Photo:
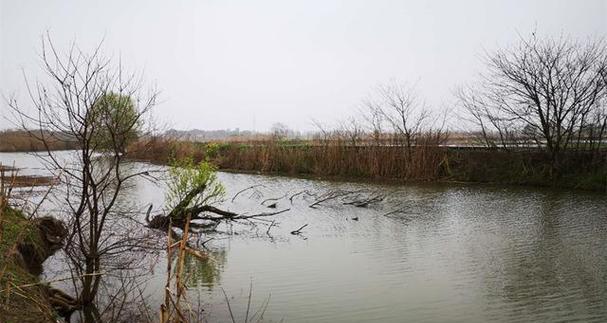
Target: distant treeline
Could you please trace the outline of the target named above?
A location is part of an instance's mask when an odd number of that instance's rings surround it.
[[[7,130],[3,131],[0,131],[0,152],[23,152],[32,151],[59,150],[76,149],[78,146],[76,141],[65,135],[46,131],[42,132],[37,131],[33,132],[30,132],[22,130]]]

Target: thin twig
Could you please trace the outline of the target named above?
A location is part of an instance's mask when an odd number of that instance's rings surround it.
[[[236,323],[233,313],[232,309],[231,308],[230,302],[226,293],[224,289],[222,288],[221,288],[225,298],[228,308],[229,312],[232,322],[232,323]]]

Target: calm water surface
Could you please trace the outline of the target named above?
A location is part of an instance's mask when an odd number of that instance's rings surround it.
[[[607,203],[605,194],[532,188],[498,187],[482,185],[429,185],[387,186],[353,183],[340,183],[255,175],[220,173],[219,177],[228,191],[224,208],[241,212],[268,211],[260,203],[267,198],[277,198],[304,190],[323,192],[330,189],[361,189],[380,190],[389,195],[386,201],[368,208],[360,208],[330,204],[317,209],[308,208],[310,202],[300,198],[291,203],[285,198],[279,200],[278,208],[292,208],[290,212],[274,217],[278,225],[266,235],[267,223],[258,223],[256,227],[240,225],[220,227],[221,233],[207,235],[202,239],[215,238],[209,244],[214,260],[207,264],[190,263],[191,299],[202,299],[209,321],[230,322],[222,289],[227,293],[237,320],[244,319],[249,288],[252,284],[252,308],[257,309],[269,298],[264,321],[307,322],[454,322],[607,321]],[[162,206],[165,186],[161,183],[138,182],[128,193],[142,204],[152,203],[158,208]],[[161,260],[155,264],[146,291],[154,296],[150,298],[152,308],[157,308],[162,296],[166,263]],[[34,169],[38,167],[32,156],[21,154],[0,154],[0,161]],[[241,189],[257,184],[264,186],[241,194],[232,204],[231,197]],[[298,237],[289,233],[305,224],[309,224]],[[400,207],[403,211],[389,216],[383,215]],[[46,266],[53,269],[53,257]]]

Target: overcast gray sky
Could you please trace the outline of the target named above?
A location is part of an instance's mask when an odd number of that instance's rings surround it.
[[[311,118],[330,122],[354,113],[357,106],[376,84],[394,79],[404,82],[416,83],[427,102],[436,107],[447,106],[452,102],[451,92],[456,85],[469,81],[482,67],[479,60],[484,51],[512,43],[518,36],[536,30],[541,35],[565,34],[580,38],[601,37],[607,32],[607,0],[400,0],[274,0],[270,1],[186,0],[106,0],[102,1],[66,0],[0,0],[0,86],[3,94],[24,94],[22,71],[35,76],[39,68],[40,37],[48,29],[58,47],[67,47],[73,39],[86,50],[105,37],[104,53],[121,57],[127,68],[145,71],[146,79],[160,88],[162,101],[156,108],[157,117],[180,129],[208,129],[235,128],[265,130],[274,122],[282,122],[295,129],[311,129]],[[4,114],[7,106],[2,101],[0,111]],[[0,128],[10,126],[3,119]]]

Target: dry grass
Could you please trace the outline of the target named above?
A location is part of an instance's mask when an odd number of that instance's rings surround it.
[[[418,180],[425,181],[436,180],[442,176],[442,166],[446,160],[447,149],[439,146],[443,136],[430,133],[418,138],[417,145],[409,149],[393,141],[383,139],[380,145],[370,140],[354,142],[342,136],[334,135],[328,138],[304,141],[298,140],[287,141],[271,139],[243,142],[210,142],[206,143],[176,140],[159,137],[139,141],[130,147],[129,152],[131,158],[151,161],[163,164],[173,158],[178,159],[191,156],[195,161],[208,160],[214,163],[221,169],[297,175],[307,175],[335,177],[348,177],[382,179]]]
[[[292,140],[288,141],[274,140],[239,142],[201,142],[181,141],[159,137],[139,141],[129,149],[130,157],[165,164],[172,158],[192,157],[196,160],[208,160],[216,164],[220,169],[227,170],[322,177],[353,178],[396,181],[446,181],[479,182],[541,186],[557,186],[599,191],[607,191],[607,155],[604,151],[599,154],[587,152],[573,152],[563,155],[561,173],[556,177],[550,171],[550,158],[544,151],[536,149],[522,149],[518,151],[508,151],[480,147],[472,148],[451,148],[440,145],[443,137],[431,133],[418,137],[416,145],[409,150],[398,142],[383,138],[379,141],[362,140],[355,143],[342,136],[332,136],[327,138],[304,141]]]
[[[0,152],[16,152],[39,151],[43,151],[47,150],[47,147],[42,140],[27,132],[18,130],[8,130],[0,132]],[[72,140],[63,135],[47,133],[45,133],[45,139],[50,150],[64,150],[76,148],[76,143]]]

